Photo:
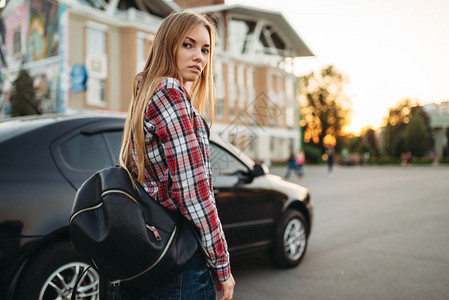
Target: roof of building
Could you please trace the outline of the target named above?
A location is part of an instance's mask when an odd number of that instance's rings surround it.
[[[144,11],[163,18],[167,16],[172,12],[180,9],[178,5],[172,1],[160,0],[120,0],[117,7],[122,10],[125,10],[131,7],[133,7],[139,10]]]
[[[112,0],[108,1],[100,0],[84,0],[82,1],[78,0],[71,4],[73,5],[79,3],[93,7],[97,9],[105,11],[109,14],[113,14],[117,11],[126,11],[130,9],[134,9],[162,18],[164,18],[174,11],[180,10],[180,7],[175,3],[171,1],[163,0]]]
[[[314,56],[313,52],[308,47],[304,42],[296,31],[280,12],[268,10],[237,4],[229,5],[222,4],[216,5],[192,8],[188,10],[200,13],[210,13],[227,12],[235,15],[239,15],[256,19],[263,19],[269,22],[278,29],[290,44],[296,56]]]

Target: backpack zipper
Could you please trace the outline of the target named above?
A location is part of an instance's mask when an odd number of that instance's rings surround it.
[[[128,193],[121,190],[115,189],[111,189],[113,190],[108,190],[103,192],[101,195],[101,197],[110,193],[118,193],[122,194],[126,196],[135,203],[140,206],[139,202],[131,195]],[[81,213],[91,210],[96,209],[102,206],[104,202],[100,202],[100,203],[94,206],[85,208],[80,210],[71,216],[69,223],[71,224],[74,218]]]
[[[102,197],[108,194],[113,193],[117,193],[122,194],[128,197],[129,198],[138,205],[140,206],[139,202],[130,194],[122,190],[115,189],[111,189],[111,190],[104,191],[101,195],[101,197]]]
[[[159,257],[151,266],[137,274],[127,278],[120,279],[114,280],[109,282],[110,286],[119,287],[122,282],[129,281],[138,277],[144,274],[145,273],[150,271],[158,265],[161,260],[165,257],[166,253],[171,245],[178,230],[178,226],[175,226],[174,229],[164,250]],[[96,262],[92,259],[93,264],[96,266]]]
[[[80,210],[71,216],[69,223],[71,225],[72,222],[75,217],[80,214],[87,211],[96,209],[102,206],[103,204],[103,202],[100,203],[94,206],[85,208]]]
[[[152,231],[154,236],[156,240],[156,241],[160,241],[162,239],[159,233],[155,227],[154,226],[146,225],[147,228]]]

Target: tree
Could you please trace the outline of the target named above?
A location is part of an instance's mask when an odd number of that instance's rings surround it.
[[[427,129],[425,119],[418,111],[413,114],[409,124],[406,127],[403,133],[403,138],[405,149],[411,152],[415,156],[421,157],[425,155],[432,147],[431,138]]]
[[[389,115],[385,120],[386,124],[385,131],[385,153],[390,156],[395,156],[399,157],[402,152],[404,152],[404,145],[402,140],[400,136],[403,131],[410,120],[412,104],[410,99],[404,99],[395,107],[389,109]]]
[[[362,133],[360,137],[351,137],[349,141],[348,145],[350,152],[356,152],[362,154],[368,152],[372,155],[375,156],[379,156],[379,152],[377,144],[377,140],[375,135],[375,131],[370,127],[366,127],[368,128],[363,129]]]
[[[374,130],[370,127],[365,129],[362,135],[365,142],[368,148],[368,152],[373,155],[375,156],[379,156],[380,154],[379,148],[377,142],[376,134]]]
[[[389,115],[386,119],[387,123],[385,129],[385,151],[387,155],[399,157],[401,153],[409,151],[416,156],[422,156],[431,149],[434,144],[432,130],[430,126],[430,118],[421,106],[417,103],[412,106],[410,99],[406,99],[401,102],[396,107],[389,110]]]
[[[446,144],[443,149],[443,156],[449,156],[449,128],[447,128],[446,131]]]
[[[17,77],[13,83],[12,92],[10,97],[11,109],[11,117],[30,115],[37,114],[41,114],[38,104],[35,97],[35,93],[33,85],[33,79],[25,69],[21,69]]]
[[[301,94],[300,93],[301,105],[301,112],[302,116],[301,125],[304,129],[303,134],[305,143],[318,145],[324,153],[324,148],[323,140],[326,135],[331,135],[337,139],[337,146],[343,128],[348,122],[350,110],[350,102],[348,97],[346,97],[343,91],[346,80],[343,74],[337,71],[334,66],[330,65],[321,70],[319,74],[312,72],[307,75],[300,78]]]

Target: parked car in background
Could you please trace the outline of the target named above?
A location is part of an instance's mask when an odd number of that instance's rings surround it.
[[[117,115],[56,115],[40,117],[30,117],[0,122],[0,299],[68,299],[77,276],[90,264],[71,246],[68,227],[72,204],[77,189],[93,172],[117,163],[124,121],[124,117]],[[211,151],[216,202],[232,256],[264,251],[272,257],[274,263],[280,267],[294,267],[300,263],[306,252],[308,239],[312,225],[313,208],[307,189],[270,174],[267,167],[257,164],[218,136],[211,136]],[[98,299],[100,276],[91,267],[78,289],[78,295],[83,299]]]

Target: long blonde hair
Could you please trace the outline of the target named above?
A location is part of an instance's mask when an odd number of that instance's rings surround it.
[[[187,35],[194,26],[201,24],[208,30],[210,38],[210,50],[207,63],[203,71],[196,81],[192,82],[190,92],[192,104],[202,116],[208,101],[208,113],[212,122],[214,114],[215,92],[212,72],[213,68],[212,63],[213,52],[216,36],[215,27],[207,17],[195,13],[183,11],[173,13],[163,20],[155,36],[143,71],[135,77],[133,85],[133,96],[129,107],[124,129],[120,154],[120,165],[130,173],[134,173],[137,177],[137,181],[142,184],[144,180],[146,154],[144,136],[144,118],[147,105],[158,85],[166,78],[175,78],[182,81],[180,73],[177,68],[176,59],[177,52]],[[133,164],[133,146],[138,165]]]

